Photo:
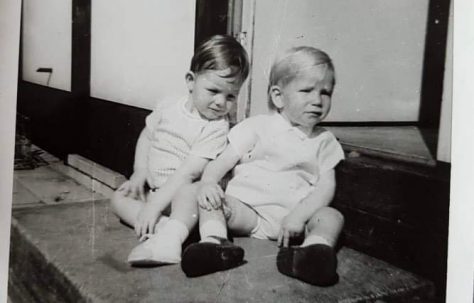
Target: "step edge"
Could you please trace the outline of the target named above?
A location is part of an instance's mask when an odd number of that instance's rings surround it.
[[[10,254],[15,250],[16,241],[21,241],[35,257],[36,260],[46,265],[46,270],[52,274],[48,274],[55,279],[56,283],[51,283],[49,288],[47,289],[42,288],[43,291],[49,292],[54,291],[59,293],[58,288],[53,285],[57,284],[69,287],[78,294],[80,298],[77,302],[102,302],[104,301],[84,291],[82,286],[68,276],[67,272],[66,272],[55,264],[54,259],[49,256],[47,252],[40,249],[35,245],[35,240],[31,237],[23,226],[19,223],[17,219],[12,216],[11,225],[11,236],[17,234],[18,238],[14,241],[10,239]],[[14,258],[10,255],[10,263],[13,262]],[[22,283],[25,288],[29,289],[27,284]],[[11,275],[15,275],[14,271],[10,270]],[[9,268],[11,269],[12,265],[13,264],[9,263]],[[32,260],[26,260],[30,262]],[[61,280],[58,279],[59,276]],[[10,277],[9,282],[10,284]]]

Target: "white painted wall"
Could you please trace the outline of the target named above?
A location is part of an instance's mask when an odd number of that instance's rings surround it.
[[[41,67],[52,68],[53,72],[49,81],[49,87],[70,91],[71,87],[71,46],[72,24],[72,0],[23,0],[23,10],[22,39],[23,55],[22,59],[23,65],[22,70],[23,80],[47,86],[48,82],[49,73],[39,73],[35,71]]]
[[[270,66],[276,53],[291,46],[302,45],[311,45],[322,49],[329,53],[335,63],[337,75],[337,85],[333,100],[333,108],[327,121],[417,121],[420,99],[423,57],[428,7],[428,0],[358,0],[344,1],[322,0],[257,0],[255,10],[252,83],[251,94],[251,115],[267,111],[266,90]],[[246,23],[243,27],[249,29],[253,25]],[[252,13],[244,10],[244,15]]]
[[[195,12],[195,0],[142,0],[138,1],[126,0],[93,0],[92,5],[91,46],[91,96],[98,98],[144,108],[152,109],[158,100],[183,96],[186,92],[184,76],[188,70],[194,46]]]

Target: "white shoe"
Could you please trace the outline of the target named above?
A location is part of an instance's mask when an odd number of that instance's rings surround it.
[[[181,242],[175,237],[157,234],[151,235],[144,235],[141,240],[147,238],[146,240],[134,248],[130,253],[128,257],[128,263],[133,266],[158,266],[162,265],[175,264],[181,262],[181,250],[182,252]]]

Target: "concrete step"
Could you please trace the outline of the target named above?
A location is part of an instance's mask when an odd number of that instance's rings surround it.
[[[275,261],[278,250],[274,242],[237,237],[234,241],[245,249],[245,259],[247,263],[238,268],[197,278],[186,278],[178,265],[142,269],[129,267],[125,261],[128,253],[138,243],[133,231],[119,223],[112,213],[107,201],[96,201],[14,209],[12,221],[9,289],[9,295],[15,303],[26,302],[380,302],[431,302],[434,290],[432,282],[351,249],[344,247],[338,252],[340,282],[335,286],[324,288],[309,285],[281,274],[277,271]]]
[[[362,154],[354,156],[350,151],[348,157],[337,169],[337,190],[332,206],[340,210],[346,219],[343,231],[345,245],[427,278],[435,283],[439,300],[443,301],[446,284],[450,187],[450,167],[439,163],[433,167],[424,165],[403,163],[395,160],[379,159]]]
[[[247,263],[239,268],[194,279],[186,278],[178,265],[158,268],[138,269],[129,267],[125,261],[128,253],[138,243],[133,232],[119,223],[110,211],[107,198],[114,189],[109,184],[97,177],[105,174],[115,180],[121,178],[97,165],[88,163],[86,159],[80,159],[93,169],[87,174],[79,167],[67,166],[57,159],[39,167],[15,171],[9,285],[9,295],[13,302],[206,302],[374,302],[432,302],[434,287],[432,282],[344,246],[339,252],[339,273],[341,280],[337,285],[327,288],[315,287],[282,275],[276,269],[275,259],[278,250],[274,242],[242,238],[234,240],[245,249]]]

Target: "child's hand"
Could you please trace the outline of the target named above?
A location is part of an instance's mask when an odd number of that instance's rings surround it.
[[[293,237],[297,236],[304,232],[305,224],[305,222],[299,219],[294,217],[290,214],[283,218],[281,225],[280,232],[278,238],[278,246],[288,247],[290,239]]]
[[[224,193],[221,187],[217,183],[213,182],[201,182],[199,188],[197,197],[198,201],[200,207],[207,210],[217,209],[221,207],[222,203],[222,199],[224,198]]]
[[[146,234],[150,234],[154,233],[154,228],[158,220],[161,215],[161,210],[156,203],[148,202],[142,208],[138,213],[134,228],[136,233],[139,238]]]
[[[124,196],[132,198],[132,199],[141,200],[145,203],[145,194],[144,189],[146,181],[146,173],[140,172],[134,172],[130,178],[130,180],[129,180],[124,183],[119,187],[118,191],[122,191],[124,192]]]

